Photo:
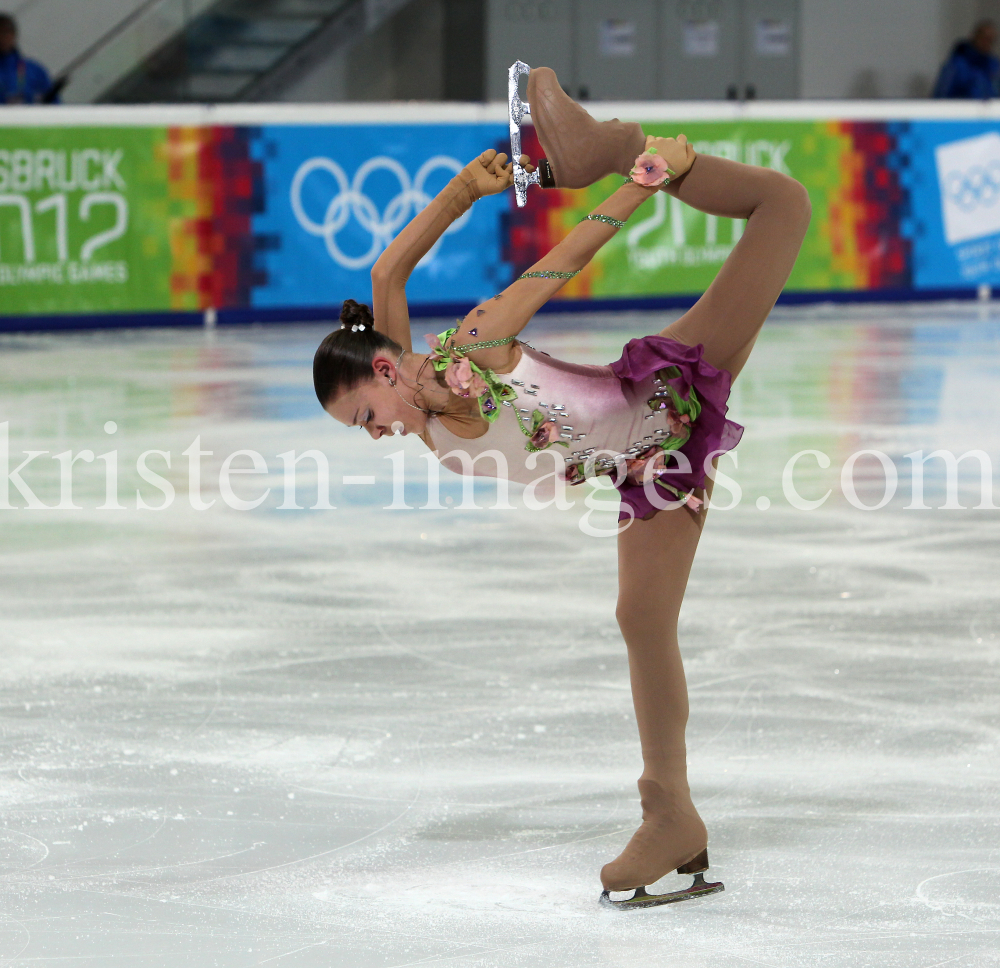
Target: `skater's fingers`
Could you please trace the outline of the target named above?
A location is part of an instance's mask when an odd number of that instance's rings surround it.
[[[686,136],[682,133],[677,135],[677,142],[682,145],[687,145],[687,140]]]
[[[491,148],[484,151],[479,157],[480,163],[487,167],[491,163],[497,154],[496,150]]]
[[[490,170],[495,172],[505,167],[508,159],[506,153],[501,152],[496,155]]]

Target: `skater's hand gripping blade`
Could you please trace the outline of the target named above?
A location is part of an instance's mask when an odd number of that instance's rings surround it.
[[[721,882],[711,883],[705,881],[702,873],[696,874],[693,884],[686,890],[657,895],[648,894],[644,887],[636,888],[630,898],[612,899],[611,894],[608,890],[603,891],[599,901],[603,904],[621,910],[648,908],[697,898],[724,891],[724,886]]]

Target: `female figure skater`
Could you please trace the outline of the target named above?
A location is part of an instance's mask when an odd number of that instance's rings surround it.
[[[325,338],[314,357],[316,395],[327,412],[346,425],[363,427],[376,439],[388,433],[417,433],[448,467],[453,453],[501,452],[510,479],[528,483],[537,479],[537,452],[551,450],[570,485],[595,472],[614,475],[627,525],[620,531],[617,619],[627,647],[632,692],[642,751],[641,824],[622,853],[600,871],[604,892],[636,890],[632,897],[611,903],[640,907],[722,890],[700,876],[708,867],[706,828],[692,801],[687,780],[685,737],[689,701],[676,630],[679,611],[711,494],[713,458],[735,446],[743,429],[724,417],[731,381],[739,374],[793,266],[810,217],[810,202],[802,185],[781,173],[696,153],[685,138],[646,138],[638,124],[595,121],[562,91],[551,69],[532,69],[527,86],[532,116],[547,159],[538,160],[545,184],[580,188],[616,171],[630,179],[505,291],[474,308],[456,328],[429,339],[431,353],[412,352],[405,286],[409,273],[450,224],[483,195],[501,191],[512,183],[512,166],[491,149],[469,164],[396,238],[372,268],[374,313],[350,300],[343,306],[342,327]],[[709,288],[690,310],[660,333],[628,342],[621,359],[609,366],[582,366],[557,361],[515,339],[536,312],[621,228],[632,213],[659,189],[711,215],[747,220],[745,230]],[[672,870],[698,875],[691,889],[667,895],[648,896],[643,888]],[[475,473],[490,472],[478,461]]]

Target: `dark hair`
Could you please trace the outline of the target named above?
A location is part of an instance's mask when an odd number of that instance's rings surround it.
[[[0,13],[0,32],[7,32],[16,33],[18,32],[15,18],[9,14],[5,13]]]
[[[374,318],[368,306],[349,299],[343,303],[340,318],[343,326],[325,337],[315,353],[313,364],[314,387],[320,403],[324,407],[342,390],[348,390],[373,378],[371,362],[378,353],[399,356],[404,350],[395,340],[374,329]]]

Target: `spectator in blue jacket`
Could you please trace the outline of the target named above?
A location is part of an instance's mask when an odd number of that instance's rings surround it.
[[[1000,61],[992,53],[997,40],[998,31],[993,21],[983,20],[976,24],[970,39],[959,41],[955,46],[949,58],[942,67],[933,94],[935,98],[955,98],[986,99],[1000,96]]]
[[[7,14],[0,14],[0,104],[26,104],[49,103],[55,98],[49,74],[42,65],[35,61],[24,58],[17,47],[17,25],[13,17]]]

